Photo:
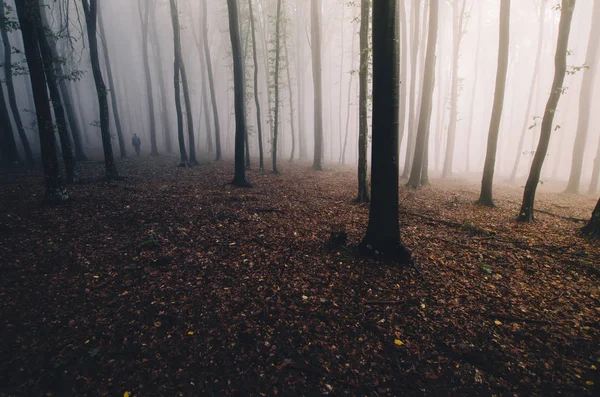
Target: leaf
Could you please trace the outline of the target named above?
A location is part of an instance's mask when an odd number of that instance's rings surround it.
[[[586,385],[591,386],[593,386],[595,383],[592,381],[586,381]]]
[[[404,345],[404,341],[403,343],[400,339],[396,339],[395,338],[394,343],[396,346],[400,346]]]
[[[499,326],[502,325],[502,322],[498,320],[496,320],[494,321],[495,325]]]
[[[304,295],[302,295],[302,299],[304,300],[308,300],[308,296]]]
[[[125,393],[124,391],[123,397],[129,397],[131,396],[131,392],[127,391]]]
[[[190,335],[194,335],[194,332],[192,331],[188,331],[187,334]]]
[[[160,321],[155,321],[157,322],[154,322],[155,327],[161,327],[161,325],[162,325]]]

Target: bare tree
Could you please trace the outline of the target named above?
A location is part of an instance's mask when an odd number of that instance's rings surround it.
[[[315,136],[314,143],[314,151],[313,168],[316,170],[322,170],[323,146],[323,136],[322,81],[321,42],[321,37],[320,8],[318,0],[311,0],[311,36],[312,64],[314,92],[314,132]]]
[[[358,202],[365,203],[369,202],[369,194],[367,178],[367,159],[368,137],[368,115],[367,111],[368,91],[368,78],[369,60],[368,47],[370,23],[370,0],[361,0],[360,42],[359,81],[359,114],[358,161],[358,194],[356,200]]]
[[[170,7],[172,24],[174,36],[174,83],[175,99],[178,133],[178,138],[180,153],[180,167],[184,167],[188,165],[188,161],[187,152],[185,146],[183,118],[181,99],[181,88],[180,84],[181,72],[181,61],[180,28],[177,6],[174,0],[170,0]]]
[[[216,156],[215,161],[222,161],[220,128],[216,96],[210,49],[208,38],[208,23],[207,0],[202,0],[203,10],[202,20],[203,36],[205,59],[207,69],[210,92],[213,114],[215,134]]]
[[[547,153],[552,130],[552,126],[557,106],[564,89],[563,85],[567,68],[567,48],[571,27],[571,23],[576,1],[577,0],[562,0],[561,5],[561,13],[555,59],[555,74],[550,95],[547,103],[542,122],[540,138],[525,188],[521,209],[517,221],[528,222],[534,221],[534,203],[536,190],[538,185],[544,160]]]
[[[257,128],[258,132],[259,156],[259,169],[264,171],[264,161],[263,140],[262,121],[261,110],[258,86],[258,76],[259,70],[258,66],[257,49],[255,26],[253,7],[252,0],[248,0],[251,27],[252,47],[253,53],[254,75],[254,96],[256,111]]]
[[[277,148],[279,129],[279,113],[280,89],[279,85],[280,67],[280,40],[281,18],[281,6],[282,0],[277,0],[276,27],[275,50],[275,60],[274,83],[275,96],[274,107],[274,129],[272,145],[272,164],[274,173],[278,173],[277,164]]]
[[[138,10],[141,22],[142,32],[142,53],[146,85],[146,97],[148,108],[148,113],[150,129],[151,151],[151,156],[159,156],[156,137],[155,113],[154,108],[154,99],[150,67],[149,58],[149,46],[148,42],[149,34],[149,22],[150,8],[155,6],[154,0],[138,0]]]

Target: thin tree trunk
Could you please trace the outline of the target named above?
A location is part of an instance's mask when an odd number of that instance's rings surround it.
[[[572,193],[578,193],[581,179],[581,174],[587,139],[588,130],[590,125],[590,115],[592,110],[593,100],[593,93],[597,74],[597,70],[600,52],[600,1],[595,1],[593,5],[592,24],[586,58],[586,64],[592,68],[584,71],[580,92],[578,124],[573,150],[572,161],[570,175],[566,191]]]
[[[400,89],[399,112],[399,149],[398,160],[400,157],[400,153],[405,130],[407,105],[408,96],[406,81],[408,73],[408,35],[406,11],[406,3],[402,1],[398,3],[399,15],[399,29],[400,27],[398,44],[400,47],[399,51],[400,59]]]
[[[179,63],[181,75],[181,82],[183,90],[184,100],[186,110],[186,114],[188,131],[189,157],[189,164],[193,166],[198,164],[196,156],[196,152],[194,132],[193,121],[193,110],[191,104],[187,75],[183,58],[181,53],[181,49],[180,42],[177,43],[178,48],[179,58],[180,59]]]
[[[324,168],[322,167],[323,151],[323,134],[322,83],[321,40],[320,5],[319,0],[311,0],[311,32],[312,62],[314,93],[314,132],[315,136],[314,143],[314,150],[313,169],[320,171]]]
[[[262,120],[258,84],[258,64],[256,40],[255,25],[253,9],[252,0],[248,0],[251,28],[254,71],[254,94],[256,113],[258,135],[259,153],[259,169],[264,171],[264,160],[263,141]]]
[[[127,155],[119,111],[118,103],[117,102],[116,87],[114,83],[111,64],[109,55],[107,39],[105,32],[102,16],[103,12],[100,8],[98,15],[98,22],[101,40],[103,45],[102,45],[108,81],[110,89],[110,94],[114,120],[117,132],[117,136],[120,150],[120,157],[124,159]]]
[[[294,115],[294,106],[292,84],[290,69],[290,65],[289,58],[287,43],[287,28],[283,34],[283,43],[285,54],[286,70],[288,86],[289,97],[290,115],[290,120],[292,147],[289,161],[292,162],[294,159],[294,155],[296,148],[295,118]]]
[[[347,111],[345,129],[345,136],[341,158],[340,160],[341,164],[345,164],[345,158],[348,140],[349,135],[350,123],[351,107],[352,89],[354,74],[354,69],[355,65],[354,61],[354,57],[355,39],[358,33],[357,30],[357,23],[355,22],[356,16],[356,12],[354,12],[352,20],[354,25],[352,36],[351,49],[351,69],[349,81],[348,85],[347,100]],[[355,11],[356,9],[354,6],[353,8]]]
[[[14,163],[21,164],[21,159],[18,152],[16,143],[6,101],[2,87],[0,86],[0,152],[2,155],[3,166],[12,166]]]
[[[23,146],[26,161],[29,165],[34,163],[32,151],[27,137],[25,131],[17,103],[12,73],[12,48],[9,40],[8,31],[6,25],[4,0],[0,0],[0,30],[4,48],[4,63],[3,65],[5,74],[5,81],[7,88],[8,100],[19,137]]]
[[[567,49],[571,27],[571,23],[576,1],[574,0],[562,0],[561,13],[555,59],[555,74],[551,93],[548,100],[542,123],[540,138],[525,188],[522,206],[519,215],[518,220],[522,222],[532,222],[534,219],[534,203],[536,190],[538,185],[542,167],[547,152],[551,134],[553,121],[558,103],[564,89],[563,85],[567,68]]]
[[[343,152],[342,129],[342,107],[343,85],[342,85],[344,73],[344,23],[345,9],[346,5],[343,1],[341,4],[342,9],[341,14],[340,32],[341,40],[340,44],[341,60],[339,78],[339,92],[338,101],[339,105],[338,112],[338,127],[340,159],[338,162],[342,163],[341,162],[342,152]]]
[[[510,29],[510,0],[501,0],[501,4],[499,30],[499,43],[497,71],[494,100],[489,130],[486,156],[483,174],[480,196],[477,202],[478,204],[490,207],[494,207],[493,196],[492,192],[497,150],[499,132],[503,109],[507,76],[509,53]]]
[[[424,166],[426,163],[426,156],[429,134],[429,130],[435,74],[435,54],[437,39],[438,27],[439,4],[438,0],[431,0],[429,14],[429,29],[426,53],[422,101],[420,108],[420,115],[418,125],[414,155],[411,173],[407,186],[417,188],[421,185]]]
[[[174,36],[174,87],[177,123],[178,129],[178,138],[180,153],[180,162],[179,167],[186,167],[188,164],[188,159],[185,144],[181,96],[180,77],[181,71],[180,44],[178,47],[177,43],[180,43],[180,30],[178,12],[176,5],[175,0],[170,0],[170,7],[172,24]]]
[[[96,23],[97,25],[97,0],[82,0],[86,21],[92,69],[99,105],[100,124],[105,163],[106,178],[110,180],[120,179],[114,159],[110,136],[109,111],[106,86],[103,80],[98,53],[97,36]]]
[[[60,175],[57,157],[52,116],[45,77],[43,61],[39,52],[37,30],[41,28],[41,21],[36,20],[35,15],[32,11],[40,7],[38,0],[22,0],[15,3],[24,46],[24,50],[29,71],[29,78],[32,88],[39,133],[45,184],[46,188],[45,195],[45,201],[51,203],[60,203],[69,199]]]
[[[243,57],[240,39],[237,4],[237,0],[227,0],[229,15],[229,27],[232,50],[234,73],[235,107],[235,120],[236,124],[235,139],[235,175],[232,183],[237,186],[246,187],[250,187],[245,174],[244,147],[244,142],[246,126],[245,114],[245,99],[244,90],[245,90]]]
[[[367,160],[368,138],[368,112],[367,108],[368,94],[368,82],[369,60],[368,47],[370,23],[370,0],[361,0],[360,43],[359,86],[359,127],[358,150],[358,193],[356,201],[362,203],[366,203],[370,201],[367,178]]]
[[[146,86],[146,97],[147,101],[150,132],[151,150],[151,156],[159,156],[156,137],[155,113],[154,108],[154,99],[149,59],[148,41],[149,19],[149,12],[151,5],[148,0],[138,0],[139,13],[141,21],[142,31],[142,53]]]
[[[279,85],[280,67],[280,36],[281,14],[281,4],[282,0],[278,0],[277,3],[276,26],[275,51],[275,60],[274,83],[275,96],[274,111],[274,131],[272,145],[272,160],[273,172],[277,174],[278,173],[277,166],[277,147],[279,128],[279,109],[280,89]]]
[[[467,140],[465,172],[470,172],[471,170],[470,158],[471,152],[471,145],[472,133],[475,128],[474,122],[474,118],[477,94],[479,71],[480,67],[479,67],[481,48],[481,34],[482,17],[480,14],[477,20],[478,20],[477,37],[475,60],[474,68],[475,70],[473,78],[473,85],[471,95],[471,102],[469,116]]]
[[[513,166],[510,177],[510,180],[513,184],[516,178],[522,154],[524,142],[527,131],[529,131],[529,124],[530,120],[529,116],[533,105],[533,101],[536,93],[540,76],[540,71],[541,59],[544,41],[545,14],[546,2],[542,0],[541,4],[540,19],[540,23],[538,35],[538,46],[536,54],[534,70],[530,91],[523,124],[519,141],[514,165]]]
[[[207,0],[202,0],[203,6],[203,18],[202,22],[205,60],[207,68],[210,92],[213,114],[215,133],[216,154],[215,161],[222,161],[220,128],[214,80],[208,35],[207,10]]]

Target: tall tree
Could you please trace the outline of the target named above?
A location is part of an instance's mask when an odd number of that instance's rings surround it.
[[[24,50],[29,71],[29,78],[32,88],[39,134],[46,191],[45,192],[45,201],[51,203],[60,203],[69,199],[61,179],[59,168],[50,102],[48,94],[43,61],[39,49],[37,32],[42,29],[41,21],[37,19],[34,10],[40,8],[39,0],[22,0],[15,3],[24,46]]]
[[[398,180],[399,176],[398,159],[399,76],[398,71],[398,49],[396,42],[397,0],[373,0],[373,7],[373,42],[373,98],[372,129],[372,182],[371,199],[367,231],[361,243],[361,249],[368,254],[380,254],[403,265],[411,263],[411,254],[401,241],[400,236],[398,210]]]
[[[181,88],[180,84],[181,72],[181,45],[174,44],[174,84],[175,98],[176,112],[178,131],[178,138],[180,153],[180,167],[185,167],[188,163],[188,159],[185,144],[183,118],[181,99]],[[175,0],[170,0],[170,6],[171,18],[174,36],[174,43],[181,43],[180,42],[180,30],[178,12]]]
[[[442,177],[449,177],[452,173],[454,152],[456,137],[456,130],[458,115],[459,78],[458,73],[461,41],[464,35],[464,22],[465,16],[466,0],[453,0],[453,38],[452,61],[451,93],[450,104],[450,120],[448,128],[448,132],[445,159],[442,173]]]
[[[101,6],[98,12],[98,21],[99,31],[102,42],[102,46],[108,82],[110,89],[110,94],[114,120],[120,151],[120,157],[124,159],[127,155],[119,111],[119,108],[117,100],[116,87],[113,78],[112,67],[109,54],[107,38],[104,27],[102,15],[103,15],[103,10]]]
[[[314,151],[313,168],[316,170],[322,170],[323,148],[323,132],[322,77],[321,44],[320,2],[317,0],[311,0],[311,39],[312,61],[313,80],[314,92]]]
[[[367,160],[368,138],[368,85],[369,57],[368,48],[369,44],[370,14],[370,0],[361,0],[361,14],[359,40],[360,51],[359,72],[359,126],[358,149],[358,193],[356,201],[361,203],[365,203],[369,202],[369,195],[367,177]]]
[[[5,7],[4,0],[0,0],[0,29],[4,50],[4,61],[3,65],[4,71],[5,81],[7,88],[8,100],[19,137],[23,146],[26,161],[30,164],[34,163],[31,147],[27,137],[17,103],[13,79],[12,56],[12,49],[8,34],[8,30],[6,22],[7,15],[5,13]],[[10,146],[2,145],[7,148]],[[15,153],[18,154],[15,149]]]
[[[252,0],[248,0],[248,4],[250,17],[252,45],[254,71],[254,80],[253,84],[254,92],[254,97],[256,112],[257,127],[258,133],[259,159],[259,169],[264,170],[263,134],[262,127],[262,121],[260,101],[258,86],[258,73],[259,73],[257,52],[256,33],[254,16]]]
[[[292,144],[290,157],[289,161],[292,162],[294,159],[294,154],[296,150],[296,140],[295,125],[294,102],[294,95],[292,83],[290,63],[288,48],[287,35],[287,29],[284,29],[283,38],[283,43],[285,55],[285,64],[287,79],[289,97],[290,117],[290,128]],[[284,17],[284,21],[287,21],[287,12]],[[283,26],[287,26],[286,22]]]
[[[354,77],[355,55],[354,51],[355,47],[355,40],[358,33],[358,25],[356,22],[356,7],[353,7],[353,29],[350,54],[351,54],[350,78],[348,82],[347,99],[347,110],[345,126],[345,136],[343,145],[343,149],[341,153],[340,162],[341,164],[345,164],[346,150],[348,141],[350,126],[350,122],[352,97],[352,90]]]
[[[151,156],[159,156],[157,145],[154,104],[154,99],[150,67],[149,54],[149,46],[148,39],[150,7],[154,7],[153,0],[138,0],[138,10],[141,22],[142,32],[142,53],[146,86],[146,98],[147,102],[150,132],[151,150]]]
[[[478,88],[479,69],[481,49],[481,38],[482,14],[477,18],[478,24],[477,31],[477,38],[476,51],[474,61],[474,72],[471,96],[471,100],[468,125],[468,129],[466,146],[465,165],[465,172],[471,172],[471,164],[470,160],[472,143],[472,133],[475,128],[474,120],[475,110]]]
[[[564,89],[563,85],[567,68],[567,49],[571,27],[572,16],[573,16],[576,0],[562,0],[561,5],[561,13],[555,59],[555,74],[550,95],[547,103],[542,122],[540,137],[524,192],[523,200],[518,220],[524,222],[532,222],[534,219],[534,203],[536,190],[538,185],[544,160],[547,153],[552,130],[552,126],[557,106]]]
[[[281,6],[282,0],[277,0],[276,27],[275,50],[275,60],[274,83],[275,98],[274,105],[274,121],[272,147],[272,164],[274,173],[278,173],[277,164],[277,145],[278,141],[279,125],[280,91],[279,83],[280,69],[280,40],[281,18]]]
[[[215,134],[216,155],[215,160],[218,161],[222,160],[220,128],[216,96],[210,49],[208,37],[208,23],[207,0],[202,0],[203,10],[202,20],[203,36],[205,59],[208,74],[208,78],[213,114]]]
[[[3,165],[10,166],[15,163],[20,164],[21,162],[20,156],[17,148],[6,101],[1,85],[0,87],[0,153],[2,156]]]
[[[589,221],[586,225],[582,230],[585,234],[595,237],[600,237],[600,199],[599,199]]]
[[[545,14],[547,1],[541,1],[540,20],[538,35],[538,46],[537,48],[533,75],[523,124],[521,131],[521,135],[518,143],[515,161],[510,177],[510,181],[515,182],[522,154],[524,142],[527,131],[529,131],[530,114],[535,94],[539,83],[540,73],[541,59],[544,42]]]
[[[501,0],[499,38],[499,46],[496,82],[493,106],[489,130],[485,163],[484,167],[481,190],[478,204],[491,207],[494,206],[492,191],[493,187],[493,181],[497,150],[499,132],[504,102],[508,66],[509,50],[510,28],[510,0]]]
[[[407,186],[417,188],[423,183],[422,179],[423,169],[426,163],[426,156],[429,134],[429,130],[434,86],[435,70],[435,53],[437,40],[438,26],[439,4],[438,0],[431,0],[429,14],[429,28],[425,64],[425,71],[423,85],[423,92],[414,153],[411,174]]]
[[[572,193],[577,193],[579,190],[582,166],[584,157],[592,107],[592,100],[597,72],[600,53],[600,2],[596,1],[593,5],[592,20],[592,26],[589,39],[586,58],[586,65],[590,68],[584,71],[580,92],[578,124],[573,151],[569,181],[566,190]]]
[[[246,178],[245,171],[244,148],[244,141],[247,127],[245,117],[246,117],[245,106],[245,79],[243,57],[240,38],[238,12],[236,0],[227,0],[228,11],[229,15],[229,27],[232,50],[234,73],[235,109],[235,119],[236,123],[235,138],[235,171],[234,178],[232,183],[237,186],[244,187],[251,187]]]
[[[109,110],[107,98],[107,90],[103,78],[99,60],[97,38],[97,0],[81,0],[83,6],[86,22],[88,41],[93,75],[98,99],[99,107],[100,125],[105,164],[105,170],[106,178],[110,180],[120,179],[114,159],[110,133],[109,114]]]

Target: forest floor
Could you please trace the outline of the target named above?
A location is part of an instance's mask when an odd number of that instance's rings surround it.
[[[42,180],[38,171],[18,171],[0,176],[0,396],[159,396],[236,395],[253,396],[376,395],[600,395],[600,242],[583,237],[578,231],[595,206],[596,198],[549,192],[542,188],[537,197],[537,222],[528,225],[515,222],[523,189],[501,185],[495,189],[497,209],[477,207],[478,184],[459,179],[440,181],[416,191],[400,188],[402,237],[417,259],[414,267],[400,267],[356,257],[351,248],[326,248],[331,231],[347,230],[349,244],[357,244],[365,233],[369,206],[352,202],[356,188],[354,167],[336,167],[326,172],[313,173],[308,164],[281,164],[282,175],[250,170],[251,189],[231,187],[233,165],[228,162],[181,169],[174,158],[139,158],[119,162],[124,181],[103,182],[103,164],[94,161],[81,165],[84,182],[68,188],[72,199],[67,205],[51,208],[41,206]]]

